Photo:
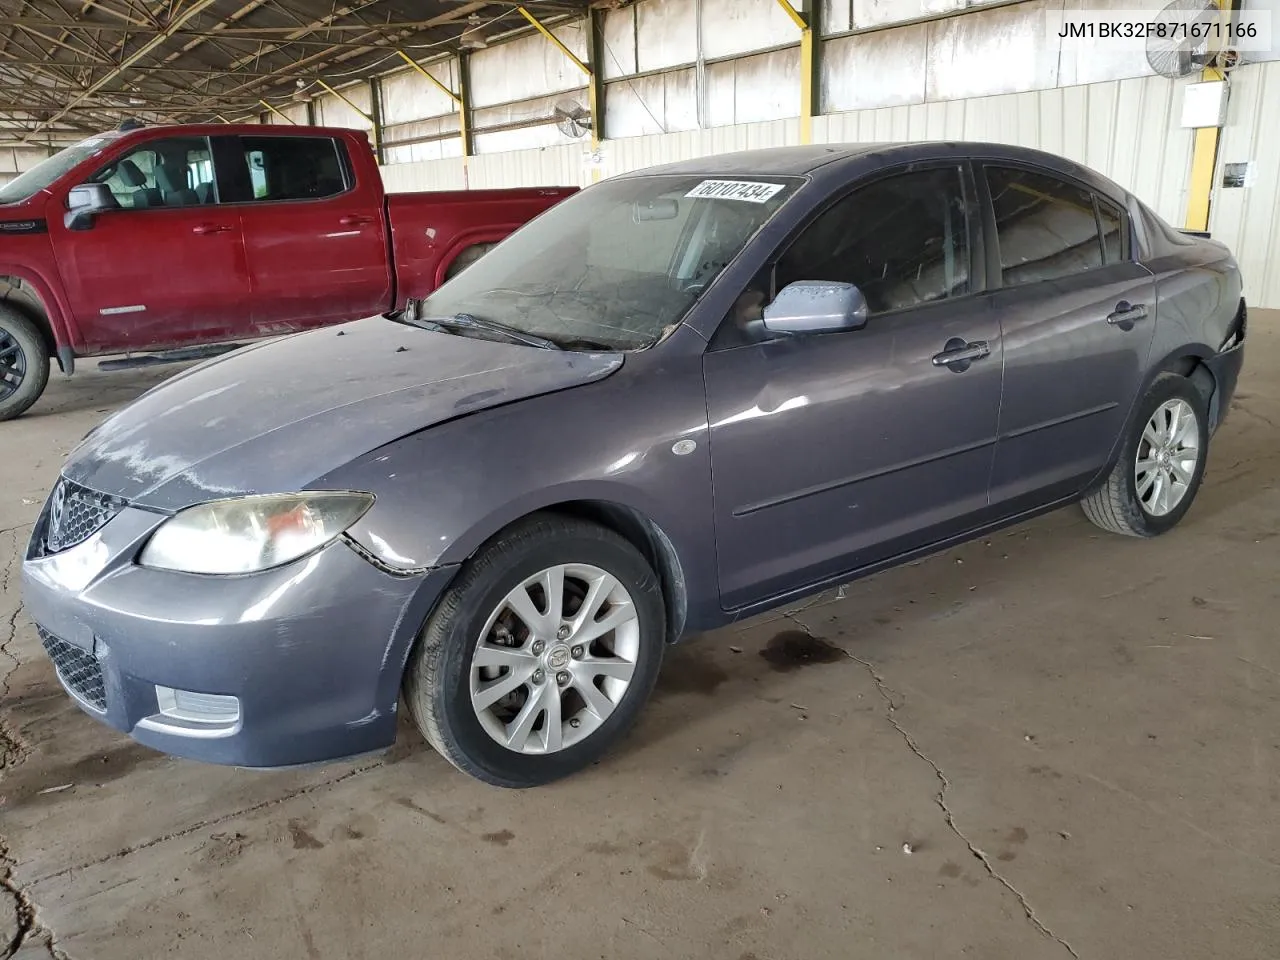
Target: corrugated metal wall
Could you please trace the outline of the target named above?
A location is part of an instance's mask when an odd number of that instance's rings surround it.
[[[1255,306],[1280,307],[1280,59],[1239,68],[1233,75],[1227,122],[1222,132],[1210,223],[1211,234],[1227,244],[1239,260],[1246,284],[1246,295]],[[1225,163],[1250,162],[1250,178],[1244,187],[1224,188],[1221,181]]]
[[[845,112],[814,118],[813,133],[817,142],[865,142],[940,139],[967,139],[1019,144],[1052,151],[1086,163],[1137,193],[1174,222],[1180,222],[1185,212],[1187,175],[1190,162],[1191,132],[1177,126],[1181,82],[1151,77],[983,98]],[[797,120],[779,120],[607,141],[601,150],[600,174],[607,176],[656,164],[729,151],[800,143]],[[469,178],[472,188],[591,183],[590,151],[579,143],[562,146],[475,157],[470,160]],[[383,174],[391,190],[418,190],[462,186],[462,160],[386,166]]]

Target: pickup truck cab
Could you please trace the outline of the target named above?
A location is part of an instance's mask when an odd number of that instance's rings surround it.
[[[127,365],[188,359],[220,352],[236,341],[284,334],[398,309],[411,297],[424,296],[523,224],[577,189],[570,187],[386,194],[369,141],[363,131],[313,127],[216,124],[123,129],[94,136],[62,151],[0,188],[0,420],[14,418],[36,401],[46,385],[51,358],[70,376],[78,358],[128,353]]]

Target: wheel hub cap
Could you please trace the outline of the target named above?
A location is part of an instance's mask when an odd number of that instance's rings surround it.
[[[557,671],[562,669],[570,663],[571,657],[570,647],[560,644],[550,648],[545,655],[546,666],[548,670]]]

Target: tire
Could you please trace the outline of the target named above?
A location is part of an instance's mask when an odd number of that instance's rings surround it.
[[[1118,460],[1103,484],[1080,502],[1085,515],[1098,527],[1113,533],[1148,538],[1162,534],[1175,527],[1189,509],[1201,484],[1208,453],[1207,399],[1189,379],[1167,372],[1155,380],[1140,404],[1138,415],[1124,443]],[[1152,423],[1158,412],[1160,424],[1168,424],[1170,406],[1194,417],[1194,423],[1178,431],[1182,444],[1173,444],[1173,455],[1165,467],[1158,452],[1160,448],[1151,446],[1151,438],[1165,439],[1164,434]],[[1189,468],[1185,444],[1195,443],[1195,466]],[[1170,492],[1170,501],[1160,502],[1161,491]],[[1155,464],[1151,469],[1142,469],[1139,464],[1140,457],[1143,464]]]
[[[553,514],[538,514],[518,523],[491,540],[464,567],[428,619],[408,660],[403,690],[411,716],[428,742],[458,769],[489,784],[512,788],[534,787],[568,776],[596,761],[627,732],[654,688],[665,646],[665,610],[659,579],[639,551],[620,535],[594,524]],[[554,570],[562,570],[563,616],[554,616],[545,598],[554,594]],[[595,638],[590,634],[615,620],[619,625]],[[578,618],[590,601],[596,619]],[[490,707],[485,701],[503,690],[510,691]],[[521,619],[513,602],[527,613]]]
[[[39,328],[28,318],[9,304],[0,303],[0,421],[16,418],[24,412],[41,396],[48,382],[50,358],[45,340]]]

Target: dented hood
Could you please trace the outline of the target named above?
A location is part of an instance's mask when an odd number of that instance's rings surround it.
[[[197,366],[155,388],[102,423],[72,453],[62,474],[77,483],[160,510],[173,510],[216,497],[297,490],[352,459],[407,434],[489,407],[601,379],[622,365],[621,355],[562,352],[426,331],[377,317],[254,345]]]

